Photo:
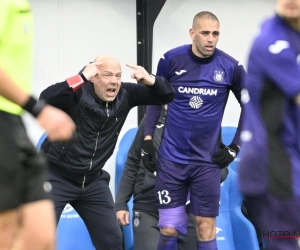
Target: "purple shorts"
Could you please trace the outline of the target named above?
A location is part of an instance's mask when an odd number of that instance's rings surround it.
[[[220,188],[220,178],[221,170],[215,165],[206,163],[197,165],[175,163],[161,158],[158,158],[156,183],[155,190],[158,197],[158,205],[159,209],[173,208],[186,205],[189,190],[190,192],[190,210],[192,214],[205,217],[214,217],[218,216],[219,212]]]

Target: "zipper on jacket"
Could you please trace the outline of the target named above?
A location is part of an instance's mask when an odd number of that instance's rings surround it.
[[[90,166],[88,171],[84,176],[84,178],[82,183],[82,187],[83,189],[85,185],[86,175],[90,170],[91,170],[93,162],[93,158],[96,152],[98,143],[99,133],[99,131],[97,134],[95,147],[94,150],[92,157],[90,160]],[[102,130],[107,122],[109,117],[108,101],[107,103],[106,101],[106,110],[107,118],[105,122],[101,128],[100,130]]]
[[[97,147],[98,143],[99,132],[98,131],[96,138],[96,142],[93,154],[91,159],[90,160],[90,164],[88,172],[91,170],[93,161],[93,158],[96,152]],[[84,188],[86,176],[86,175],[85,173],[82,185],[82,188]]]
[[[106,102],[106,110],[107,116],[109,119],[109,111],[108,106],[108,102]]]

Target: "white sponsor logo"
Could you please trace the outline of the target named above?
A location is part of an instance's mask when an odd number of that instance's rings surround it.
[[[67,204],[64,209],[60,217],[61,218],[71,219],[75,219],[80,217],[79,215],[70,204]]]
[[[275,43],[269,46],[269,51],[273,54],[277,54],[281,52],[281,51],[290,47],[290,46],[289,42],[288,42],[284,40],[277,40]]]
[[[214,96],[212,95],[216,96],[217,94],[217,90],[215,89],[198,88],[187,87],[180,86],[179,88],[178,86],[178,91],[181,93],[194,94],[207,95]]]
[[[233,156],[235,159],[236,155],[236,152],[233,150],[229,148],[228,149],[229,154]]]
[[[186,70],[182,70],[178,71],[175,71],[175,74],[180,75],[187,72]]]
[[[73,210],[75,209],[69,204],[67,204],[64,209],[62,213],[67,213],[72,211]]]
[[[190,106],[194,109],[199,109],[203,104],[203,100],[198,96],[193,96],[190,100],[189,102]]]
[[[217,237],[216,238],[217,241],[221,240],[225,240],[225,237],[223,236],[219,237],[221,236]],[[218,234],[218,233],[223,231],[221,228],[217,227],[216,228],[216,234]]]
[[[163,125],[165,124],[158,124],[155,126],[159,129],[165,126]]]
[[[224,78],[224,72],[223,71],[219,71],[215,70],[214,73],[214,80],[218,82],[222,82]]]
[[[145,154],[147,154],[142,148],[141,153],[142,158]]]
[[[79,218],[80,217],[79,214],[75,213],[71,213],[73,214],[61,214],[61,217],[59,218],[63,218],[72,219]]]

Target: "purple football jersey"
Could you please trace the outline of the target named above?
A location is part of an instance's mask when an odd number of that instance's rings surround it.
[[[214,55],[208,58],[200,58],[192,54],[191,45],[184,45],[166,52],[160,60],[157,69],[157,75],[164,77],[171,83],[176,93],[176,97],[172,102],[168,104],[168,113],[163,137],[158,155],[163,158],[175,162],[183,164],[196,164],[200,162],[212,163],[212,154],[217,151],[220,142],[221,124],[225,107],[231,90],[240,103],[242,86],[245,79],[245,73],[244,69],[237,60],[220,50],[216,48]],[[148,106],[146,112],[145,135],[152,133],[156,123],[161,107],[153,106]],[[239,145],[240,123],[233,141],[233,142]]]

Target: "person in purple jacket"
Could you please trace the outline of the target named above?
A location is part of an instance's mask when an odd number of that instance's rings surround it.
[[[268,249],[277,250],[287,249],[291,250],[300,249],[295,238],[300,236],[300,215],[299,211],[300,203],[300,67],[300,0],[276,0],[276,14],[263,22],[252,44],[248,60],[248,71],[247,84],[243,93],[242,98],[245,107],[244,126],[242,134],[243,148],[240,165],[240,188],[245,197],[245,204],[249,214],[260,235],[266,243]]]
[[[222,143],[221,134],[221,123],[230,91],[231,90],[240,104],[242,86],[245,79],[245,70],[239,62],[224,52],[216,48],[219,37],[219,20],[212,12],[204,11],[195,15],[192,26],[189,31],[192,43],[172,49],[164,54],[158,64],[157,75],[166,78],[174,88],[176,95],[174,100],[168,104],[168,113],[164,133],[158,153],[157,168],[155,169],[152,137],[162,106],[148,106],[146,112],[143,151],[143,162],[150,172],[157,171],[156,185],[155,189],[158,197],[160,237],[157,250],[172,250],[177,249],[177,234],[186,234],[187,228],[187,220],[185,210],[185,203],[190,189],[190,210],[195,216],[199,250],[217,250],[216,235],[216,217],[219,212],[220,186],[220,177],[221,169],[229,165],[239,153],[241,124],[239,123],[236,133],[231,144],[227,146]]]
[[[109,187],[110,175],[103,168],[106,162],[112,155],[118,139],[119,134],[130,110],[137,105],[161,105],[172,101],[174,97],[174,91],[171,85],[164,78],[151,75],[141,66],[126,64],[133,70],[132,77],[140,83],[121,82],[122,72],[120,63],[116,58],[106,55],[101,55],[96,58],[93,63],[87,65],[81,73],[69,78],[62,82],[50,86],[43,91],[40,96],[50,104],[63,110],[72,118],[76,125],[76,137],[69,141],[56,143],[45,140],[41,147],[46,154],[49,164],[49,180],[52,185],[52,196],[54,201],[57,223],[66,204],[70,204],[78,213],[84,221],[96,249],[115,250],[122,250],[122,239],[121,230],[116,218],[113,198]],[[89,78],[86,73],[88,68],[94,67],[96,73]]]

